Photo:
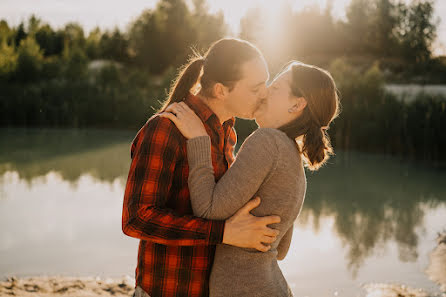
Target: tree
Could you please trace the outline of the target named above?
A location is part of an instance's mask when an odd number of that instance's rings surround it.
[[[129,46],[129,42],[125,34],[121,33],[118,28],[115,28],[113,32],[105,32],[101,37],[99,45],[101,57],[112,60],[123,62],[127,62],[129,59],[129,52],[128,54]]]
[[[100,30],[99,27],[97,27],[91,31],[88,36],[86,40],[86,52],[87,56],[91,59],[96,59],[100,58],[101,54],[100,42],[101,42],[102,35]]]
[[[68,23],[65,27],[63,31],[64,31],[64,47],[68,47],[72,48],[77,47],[83,49],[85,48],[86,42],[83,29],[79,24],[75,23]]]
[[[370,47],[370,43],[372,40],[370,36],[371,28],[372,2],[368,0],[352,0],[347,8],[346,14],[347,20],[344,26],[344,38],[346,42],[346,46],[347,50],[351,52],[362,53],[366,53]]]
[[[392,0],[376,0],[376,9],[372,12],[371,25],[372,29],[370,33],[372,42],[371,47],[373,53],[379,56],[391,56],[398,52],[397,27],[399,22],[398,7]]]
[[[399,27],[399,37],[402,47],[402,52],[407,61],[410,62],[419,64],[427,62],[431,56],[432,50],[431,46],[436,37],[437,21],[433,21],[434,9],[434,5],[432,0],[426,1],[416,1],[408,7],[401,5],[399,6],[399,13],[404,17]]]
[[[84,50],[77,46],[71,48],[67,48],[64,53],[64,60],[66,61],[65,76],[70,80],[78,80],[84,77],[87,71],[87,64],[88,60]]]
[[[33,14],[29,19],[28,22],[28,26],[27,30],[28,34],[34,35],[38,30],[41,26],[42,21]]]
[[[59,32],[55,32],[47,23],[37,29],[35,33],[35,38],[40,47],[43,51],[46,57],[54,55],[59,55],[62,53],[64,44],[64,37],[63,33]]]
[[[14,34],[13,30],[10,28],[5,20],[0,20],[0,43],[4,41],[5,42],[9,45],[14,45],[14,43],[12,41]]]
[[[144,67],[154,74],[160,74],[167,70],[170,66],[176,67],[184,63],[191,52],[189,47],[197,45],[197,35],[191,15],[191,13],[183,0],[160,0],[154,10],[146,10],[132,23],[129,36],[131,49],[134,53],[134,60],[137,65]]]
[[[21,41],[27,37],[27,33],[25,31],[23,22],[21,22],[16,30],[15,37],[15,46],[17,47],[19,46]]]
[[[16,53],[13,45],[8,45],[6,41],[7,40],[0,40],[0,80],[9,80],[15,72],[16,71],[18,55]]]
[[[42,51],[39,46],[35,40],[32,36],[28,36],[27,38],[21,41],[18,50],[18,55],[16,73],[15,72],[17,81],[25,82],[32,81],[38,79],[41,68],[42,67],[43,55]]]

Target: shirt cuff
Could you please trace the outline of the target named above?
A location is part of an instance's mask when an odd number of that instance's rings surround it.
[[[223,238],[225,225],[225,221],[220,220],[216,221],[212,221],[210,232],[209,241],[211,245],[220,244],[223,242]]]

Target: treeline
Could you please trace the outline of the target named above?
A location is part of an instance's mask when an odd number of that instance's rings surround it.
[[[432,47],[437,35],[438,20],[434,18],[434,0],[414,1],[409,4],[395,0],[351,0],[346,12],[346,20],[335,20],[330,3],[323,9],[317,6],[308,7],[301,11],[294,11],[290,4],[284,4],[276,17],[262,8],[252,8],[241,20],[239,37],[254,42],[264,52],[273,72],[291,58],[327,67],[335,58],[348,57],[352,65],[370,66],[378,60],[380,68],[385,72],[387,81],[446,83],[446,57],[432,57]],[[99,59],[113,60],[122,63],[126,68],[133,67],[153,75],[162,75],[185,62],[193,47],[199,51],[207,48],[210,43],[229,33],[222,14],[209,14],[205,0],[192,0],[193,7],[189,9],[184,0],[160,0],[155,8],[143,11],[128,27],[126,31],[118,30],[102,31],[98,28],[86,34],[80,25],[72,22],[57,30],[34,16],[30,18],[26,24],[22,23],[15,27],[10,27],[6,21],[0,21],[0,80],[5,81],[27,82],[50,79],[62,75],[78,77],[84,73],[86,62]]]
[[[379,68],[377,63],[364,71],[356,69],[350,65],[343,59],[338,59],[332,62],[329,69],[336,82],[341,94],[342,113],[334,122],[333,126],[329,131],[335,148],[350,151],[376,152],[394,155],[402,155],[411,159],[419,159],[427,161],[432,164],[445,165],[446,135],[443,130],[446,125],[446,97],[420,94],[414,101],[406,103],[403,98],[399,98],[384,91],[384,74]]]
[[[315,6],[299,11],[293,11],[291,3],[284,5],[276,17],[259,8],[251,9],[241,21],[241,38],[255,42],[263,51],[274,68],[291,59],[298,59],[306,62],[328,67],[333,60],[340,57],[348,57],[350,64],[369,67],[377,62],[386,75],[386,80],[390,82],[446,83],[446,59],[442,58],[433,58],[432,53],[432,47],[437,35],[437,27],[439,20],[434,18],[434,1],[413,1],[408,5],[404,1],[382,0],[351,0],[349,5],[346,9],[346,20],[337,20],[333,18],[331,2],[327,1],[328,5],[325,9]]]
[[[185,62],[194,49],[202,52],[214,41],[229,34],[222,13],[210,14],[204,0],[194,0],[190,8],[184,0],[160,0],[155,8],[143,11],[124,31],[117,29],[104,31],[97,28],[86,34],[80,25],[72,22],[57,30],[34,16],[14,28],[5,21],[0,21],[0,126],[92,127],[139,128],[160,105],[179,66]],[[402,103],[383,91],[383,82],[415,82],[446,83],[446,61],[432,55],[432,44],[436,37],[437,22],[433,17],[433,1],[415,1],[409,4],[392,0],[352,0],[347,10],[347,19],[342,21],[333,19],[330,6],[323,9],[315,7],[296,12],[284,5],[278,18],[272,20],[260,9],[250,10],[242,20],[240,37],[255,42],[264,53],[269,63],[272,76],[286,61],[294,59],[331,69],[340,88],[343,112],[330,132],[337,148],[399,153],[431,160],[444,160],[441,152],[446,150],[445,138],[439,129],[445,126],[444,98],[422,98],[410,104]],[[252,122],[238,121],[237,126],[241,141],[255,127]]]
[[[32,16],[26,24],[21,23],[16,27],[10,27],[5,20],[0,22],[0,126],[24,126],[125,127],[132,128],[139,127],[166,97],[166,92],[178,66],[185,62],[191,53],[191,46],[199,51],[209,46],[211,42],[226,35],[227,29],[222,13],[209,14],[204,0],[194,0],[194,10],[189,9],[183,0],[161,0],[154,9],[146,10],[130,24],[127,31],[123,32],[117,28],[111,31],[102,31],[98,28],[86,34],[80,25],[72,22],[57,30],[36,17]]]

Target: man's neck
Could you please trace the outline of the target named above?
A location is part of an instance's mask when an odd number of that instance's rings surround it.
[[[197,97],[213,111],[216,115],[220,123],[222,124],[226,121],[233,117],[232,116],[228,114],[224,108],[218,100],[214,100],[205,97],[200,94],[197,94]]]

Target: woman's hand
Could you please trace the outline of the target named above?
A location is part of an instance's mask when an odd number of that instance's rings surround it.
[[[201,136],[206,136],[208,135],[202,121],[188,105],[183,102],[178,103],[174,103],[168,106],[165,111],[159,114],[159,116],[169,118],[177,127],[184,136],[189,139]]]

